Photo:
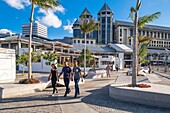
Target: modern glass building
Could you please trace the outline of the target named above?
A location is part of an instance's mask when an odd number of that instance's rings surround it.
[[[97,42],[101,44],[113,43],[113,28],[112,30],[113,26],[113,13],[112,11],[106,3],[105,3],[101,9],[99,10],[98,15],[98,19],[100,27],[98,34]]]
[[[113,12],[105,2],[104,4],[100,10],[98,11],[96,23],[97,24],[100,26],[99,30],[96,30],[88,34],[87,33],[87,38],[91,39],[91,38],[96,40],[96,44],[108,44],[113,43],[120,44],[133,45],[133,23],[131,22],[121,21],[117,20],[113,21],[114,19],[114,14]],[[164,48],[170,49],[170,27],[161,26],[153,25],[148,25],[141,29],[139,29],[139,36],[147,36],[154,39],[150,44],[148,48],[153,49],[166,49]],[[82,17],[85,13],[87,15],[86,19],[87,19],[90,21],[93,17],[87,8],[85,8],[83,12],[81,14],[79,19],[77,19],[73,25],[73,39],[74,37],[77,41],[75,42],[79,42],[79,39],[79,38],[83,38],[83,34],[81,33],[80,26],[82,18]],[[80,39],[80,40],[84,40],[82,39]]]

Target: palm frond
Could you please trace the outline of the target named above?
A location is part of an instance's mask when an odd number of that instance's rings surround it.
[[[93,31],[99,29],[99,27],[95,22],[95,20],[90,20],[90,21],[86,19],[83,19],[81,23],[80,28],[83,33],[88,33]]]
[[[156,12],[156,13],[150,15],[146,15],[142,17],[141,16],[138,20],[138,26],[139,28],[143,28],[145,26],[149,23],[154,21],[154,20],[159,18],[161,14],[160,12]]]
[[[134,14],[136,11],[133,6],[132,8],[131,6],[129,17],[133,22],[134,20]]]
[[[138,12],[140,8],[142,3],[138,0],[137,7],[136,5],[136,9]]]
[[[48,10],[49,9],[53,9],[58,6],[59,6],[58,0],[30,0],[31,3],[36,5],[42,8],[43,9]]]

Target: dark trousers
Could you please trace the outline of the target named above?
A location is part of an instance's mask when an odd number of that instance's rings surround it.
[[[80,80],[80,78],[76,79],[74,79],[75,85],[75,96],[76,96],[80,94],[79,89],[79,85],[78,84]]]
[[[70,82],[70,78],[64,78],[64,83],[66,88],[65,95],[67,95],[70,90],[69,84]]]
[[[58,80],[54,79],[51,79],[53,90],[53,95],[57,89],[56,88],[56,81]]]

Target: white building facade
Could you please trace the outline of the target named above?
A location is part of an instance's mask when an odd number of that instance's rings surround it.
[[[35,36],[44,37],[42,38],[47,38],[48,36],[47,31],[47,27],[39,23],[33,23],[32,32],[33,35]],[[22,27],[22,35],[29,35],[30,31],[29,33],[30,29],[30,24],[23,24]]]
[[[11,49],[8,49],[0,48],[0,83],[10,82],[14,82],[16,78],[16,63],[15,50]]]
[[[148,26],[143,27],[145,28],[139,29],[138,35],[139,33],[139,36],[147,36],[151,38],[154,38],[154,40],[150,43],[148,48],[157,49],[165,49],[165,48],[169,49],[170,47],[170,27],[159,26],[153,25],[146,25]],[[115,24],[115,35],[116,43],[123,44],[133,45],[133,23],[131,22],[120,21],[116,21]]]

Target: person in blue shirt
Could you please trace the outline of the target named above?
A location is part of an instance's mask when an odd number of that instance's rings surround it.
[[[77,95],[80,95],[79,87],[78,83],[79,83],[81,77],[82,83],[83,81],[81,73],[81,70],[78,66],[77,61],[75,61],[74,64],[72,76],[72,81],[74,78],[75,86],[75,96],[74,96],[76,99]]]
[[[65,62],[65,66],[63,67],[61,72],[59,76],[60,77],[63,73],[64,82],[66,89],[64,97],[66,97],[68,93],[69,94],[71,91],[69,86],[70,80],[70,76],[72,71],[68,64],[68,62]]]

